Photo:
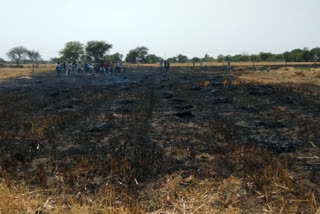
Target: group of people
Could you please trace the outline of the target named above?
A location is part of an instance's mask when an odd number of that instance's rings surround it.
[[[124,72],[126,70],[126,66],[125,63],[120,62],[122,63],[116,62],[118,63],[108,62],[106,61],[104,64],[103,68],[105,72],[113,73],[116,72]]]
[[[64,74],[68,76],[72,73],[83,73],[81,72],[90,73],[94,73],[92,72],[99,73],[106,73],[123,72],[127,69],[125,63],[121,63],[105,62],[103,65],[97,64],[92,65],[88,63],[84,63],[83,65],[75,63],[70,64],[65,62],[64,61],[61,65],[59,61],[56,65],[57,76]]]
[[[168,72],[170,68],[170,62],[166,60],[165,61],[161,60],[160,63],[160,72],[167,71]]]

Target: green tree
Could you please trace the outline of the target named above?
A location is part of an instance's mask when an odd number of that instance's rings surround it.
[[[53,57],[51,58],[50,58],[49,62],[53,63],[57,63],[60,62],[60,63],[66,60],[63,59],[63,57]]]
[[[135,50],[135,51],[137,54],[137,58],[139,61],[140,62],[144,63],[145,61],[145,59],[148,53],[149,49],[147,47],[143,46],[139,47],[138,46]]]
[[[177,57],[178,63],[186,63],[188,61],[188,57],[181,54],[180,53]]]
[[[314,48],[310,50],[311,54],[312,54],[313,60],[319,61],[320,59],[320,48]]]
[[[115,53],[111,55],[106,55],[105,59],[107,60],[105,61],[114,62],[122,62],[123,56],[123,55],[117,52],[118,53]]]
[[[247,55],[243,55],[239,54],[239,55],[232,56],[231,59],[232,61],[237,62],[248,62],[249,60],[249,56]]]
[[[215,59],[207,54],[205,54],[205,55],[202,59],[203,62],[211,62],[215,61]]]
[[[221,54],[219,56],[218,54],[217,60],[218,62],[222,62],[225,61],[225,56]]]
[[[268,61],[274,61],[274,58],[272,53],[266,52],[262,52],[259,54],[261,61],[265,61],[263,62]]]
[[[15,47],[11,49],[10,50],[7,54],[8,58],[15,62],[17,65],[18,68],[22,60],[26,58],[26,55],[28,51],[25,47],[21,46],[17,46],[19,47]]]
[[[169,58],[166,60],[172,63],[177,63],[178,62],[178,58],[176,57],[173,57]]]
[[[193,57],[191,60],[192,62],[197,63],[201,62],[201,59],[197,57]]]
[[[281,62],[284,61],[283,56],[283,54],[274,54],[273,56],[273,60],[277,62]]]
[[[0,63],[5,63],[6,61],[2,58],[0,58]]]
[[[130,50],[125,59],[126,62],[133,63],[137,63],[137,59],[138,55],[136,51],[134,50]]]
[[[255,62],[259,62],[260,60],[260,56],[255,54],[254,54],[250,56],[250,59],[253,64],[254,67],[255,63]]]
[[[289,60],[290,52],[286,51],[288,52],[285,52],[281,55],[283,55],[283,60],[285,61],[286,67]]]
[[[77,41],[66,42],[64,49],[61,50],[60,53],[64,60],[71,62],[75,62],[79,61],[84,53],[83,46],[83,44]]]
[[[231,55],[227,55],[226,57],[225,55],[225,61],[231,61],[231,57],[232,59]]]
[[[143,46],[139,47],[138,47],[132,50],[130,50],[126,57],[126,62],[128,62],[135,63],[140,62],[144,63],[146,61],[146,57],[148,53],[149,49],[147,47]]]
[[[89,59],[94,61],[96,63],[103,63],[105,55],[112,47],[112,45],[107,43],[104,41],[88,41],[85,48],[86,54]]]
[[[294,62],[302,62],[303,60],[302,56],[303,54],[303,50],[299,49],[294,49],[296,50],[292,50],[289,55],[289,61]]]
[[[145,61],[147,63],[151,64],[158,63],[162,58],[157,56],[153,54],[150,54],[146,56]]]

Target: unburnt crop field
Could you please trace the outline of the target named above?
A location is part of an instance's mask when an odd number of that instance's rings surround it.
[[[154,69],[132,70],[118,74],[75,74],[58,78],[51,72],[31,77],[3,79],[0,84],[0,213],[285,213],[319,213],[320,201],[320,118],[319,69],[289,69],[282,71],[222,71],[217,70],[204,72],[193,71],[175,67],[173,72],[161,73]]]

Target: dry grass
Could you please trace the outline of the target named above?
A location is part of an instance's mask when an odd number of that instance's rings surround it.
[[[247,83],[260,84],[277,84],[290,83],[299,85],[300,84],[308,84],[320,86],[320,69],[318,69],[302,70],[291,67],[289,68],[283,68],[276,70],[249,72],[244,72],[239,74],[238,77],[239,80]]]
[[[145,186],[141,193],[131,193],[135,186],[141,185],[134,178],[132,174],[133,170],[127,160],[112,156],[104,161],[96,161],[85,158],[80,158],[75,166],[56,175],[56,185],[50,188],[29,188],[23,180],[18,182],[4,176],[0,183],[0,213],[68,213],[72,214],[79,213],[126,214],[151,213],[155,214],[166,213],[241,213],[245,210],[252,213],[319,213],[319,208],[314,193],[306,186],[293,176],[288,167],[287,157],[280,157],[269,152],[265,149],[261,149],[255,146],[236,146],[223,148],[225,152],[221,153],[214,157],[206,167],[205,174],[207,174],[206,179],[201,175],[196,176],[192,173],[188,173],[181,171],[166,175]],[[101,187],[98,191],[92,192],[78,189],[96,181],[104,171],[111,177]],[[43,181],[43,173],[36,173],[36,178]],[[233,174],[225,176],[229,169],[233,169]]]
[[[32,75],[32,69],[31,65],[24,65],[24,68],[0,68],[0,80],[3,80],[11,78],[20,77],[31,77]],[[40,65],[39,68],[35,68],[35,74],[47,73],[48,72],[55,70],[55,66],[53,65]]]

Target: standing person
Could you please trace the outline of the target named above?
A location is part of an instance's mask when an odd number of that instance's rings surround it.
[[[168,72],[170,67],[170,63],[171,62],[167,61],[166,70]]]
[[[125,63],[121,63],[122,72],[125,72],[126,71],[126,67]]]
[[[72,73],[76,73],[77,65],[75,62],[73,62],[72,67]]]
[[[70,66],[67,62],[66,64],[66,68],[65,73],[67,76],[70,75]]]
[[[66,72],[66,62],[63,62],[62,67],[63,72]]]
[[[62,67],[61,66],[59,61],[56,66],[57,76],[61,77],[60,76]]]
[[[206,72],[207,70],[207,65],[204,65],[203,67],[203,71]]]
[[[160,72],[164,71],[163,70],[163,60],[161,60],[160,63]]]
[[[116,63],[115,64],[115,72],[120,72],[120,63],[118,62]]]
[[[164,71],[168,70],[167,69],[167,61],[165,59],[164,64]]]
[[[111,62],[110,65],[110,73],[113,73],[113,62]]]
[[[109,66],[109,62],[107,60],[104,64],[104,68],[106,73],[108,72]]]
[[[227,62],[227,70],[230,71],[231,69],[231,63],[229,59]]]

